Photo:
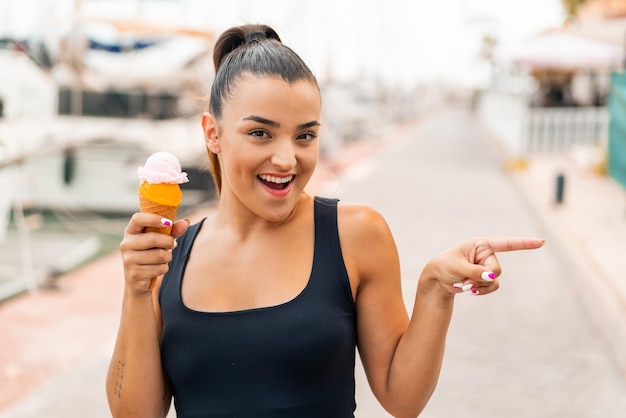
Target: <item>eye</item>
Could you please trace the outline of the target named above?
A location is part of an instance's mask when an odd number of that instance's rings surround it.
[[[318,136],[316,133],[312,132],[306,132],[302,133],[296,137],[297,140],[303,142],[310,142],[314,140]]]
[[[260,129],[256,129],[251,131],[248,134],[254,137],[262,139],[266,139],[270,138],[270,136],[268,132],[264,130]]]

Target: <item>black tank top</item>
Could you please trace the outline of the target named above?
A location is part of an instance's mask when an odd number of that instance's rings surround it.
[[[314,205],[315,239],[312,269],[306,288],[291,301],[276,306],[230,312],[198,312],[184,306],[181,296],[181,285],[191,248],[202,223],[194,225],[179,239],[179,245],[174,252],[169,271],[164,278],[159,296],[163,319],[161,354],[165,371],[170,381],[178,418],[221,417],[240,417],[339,418],[352,417],[356,408],[354,374],[356,335],[356,311],[340,245],[337,226],[337,201],[316,197]]]

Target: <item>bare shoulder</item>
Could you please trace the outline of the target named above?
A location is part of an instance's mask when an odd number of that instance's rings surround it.
[[[397,264],[397,249],[390,229],[382,214],[376,210],[365,205],[355,204],[342,204],[338,208],[338,226],[342,250],[347,267],[352,280],[360,286],[364,280],[377,276],[376,272],[382,265]]]
[[[382,214],[376,210],[366,205],[350,203],[340,203],[338,206],[338,222],[340,234],[348,239],[375,239],[379,238],[383,235],[390,234],[388,225]]]

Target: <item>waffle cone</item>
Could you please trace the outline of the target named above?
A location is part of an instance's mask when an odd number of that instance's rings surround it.
[[[145,198],[143,195],[139,194],[139,199],[140,211],[146,213],[150,213],[157,214],[172,221],[173,222],[175,220],[178,208],[177,206],[171,206],[159,204]],[[170,235],[172,230],[172,226],[167,227],[157,228],[150,227],[144,229],[147,232],[156,232],[167,235]]]

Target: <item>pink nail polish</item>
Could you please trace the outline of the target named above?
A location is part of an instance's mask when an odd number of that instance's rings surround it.
[[[473,295],[478,295],[480,293],[479,290],[474,288],[475,289],[471,289],[473,290],[471,291]]]
[[[462,287],[462,288],[464,292],[471,291],[473,292],[474,288],[474,285],[470,283],[466,284]]]
[[[160,221],[162,225],[168,227],[172,225],[172,221],[168,219],[162,217]]]
[[[481,278],[486,281],[494,281],[495,279],[495,274],[491,272],[487,271],[485,271],[481,274]]]

